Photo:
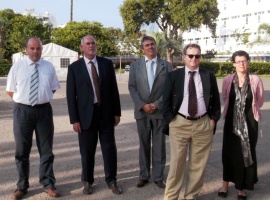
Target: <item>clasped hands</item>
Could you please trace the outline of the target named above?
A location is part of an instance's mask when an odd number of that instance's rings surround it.
[[[157,110],[156,106],[152,103],[148,104],[145,104],[143,107],[144,112],[152,114],[153,113]]]

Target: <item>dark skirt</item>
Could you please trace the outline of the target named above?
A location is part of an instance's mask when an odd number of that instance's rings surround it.
[[[250,86],[250,84],[248,88],[248,94],[247,94],[245,111],[247,123],[250,146],[253,163],[251,166],[247,167],[244,166],[244,162],[240,138],[233,133],[233,117],[235,97],[234,85],[232,83],[229,99],[229,104],[227,114],[225,119],[223,139],[222,157],[223,169],[223,180],[228,182],[232,182],[235,184],[235,188],[239,190],[247,189],[248,190],[254,190],[254,184],[258,182],[257,171],[256,146],[258,138],[258,122],[254,118],[252,110],[252,102],[253,98]]]

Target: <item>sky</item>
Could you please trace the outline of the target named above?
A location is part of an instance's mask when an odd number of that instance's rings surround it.
[[[100,22],[105,27],[110,27],[119,28],[123,29],[122,17],[120,15],[119,9],[122,4],[124,0],[73,0],[73,21],[81,22],[83,20]],[[0,10],[7,9],[7,8],[11,9],[16,13],[21,13],[28,9],[34,9],[35,12],[40,13],[44,13],[47,11],[51,14],[56,18],[57,25],[62,25],[70,20],[70,4],[71,0],[0,0]]]

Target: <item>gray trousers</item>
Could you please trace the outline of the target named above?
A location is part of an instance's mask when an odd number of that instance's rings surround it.
[[[150,177],[151,153],[152,153],[152,176],[153,180],[156,181],[164,180],[164,176],[163,172],[165,167],[166,159],[165,136],[162,132],[164,121],[160,119],[146,118],[141,119],[137,120],[137,126],[139,138],[140,145],[139,150],[139,159],[140,173],[139,178],[142,180],[148,180]]]

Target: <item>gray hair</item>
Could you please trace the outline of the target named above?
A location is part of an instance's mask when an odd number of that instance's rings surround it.
[[[83,45],[84,39],[86,37],[90,37],[96,42],[95,38],[91,35],[85,35],[87,36],[83,36],[81,39],[81,45]]]
[[[183,50],[183,54],[186,55],[187,49],[191,48],[195,48],[199,49],[200,53],[201,51],[201,47],[197,44],[189,44],[185,46]]]

